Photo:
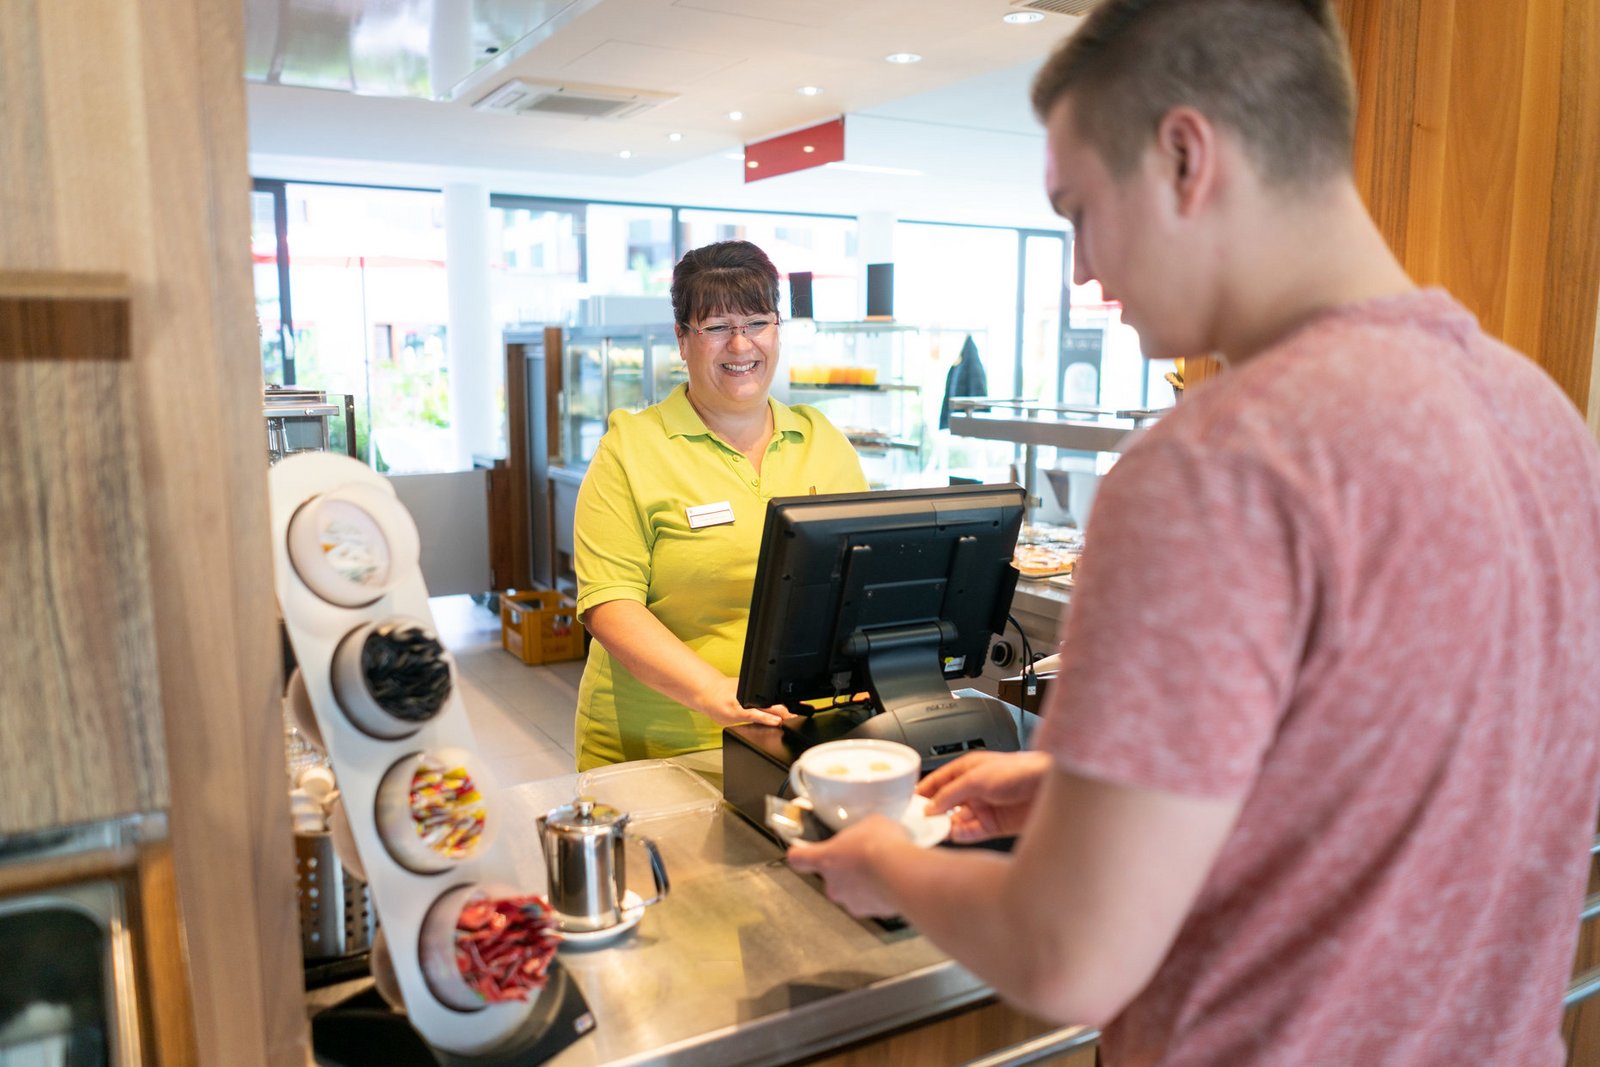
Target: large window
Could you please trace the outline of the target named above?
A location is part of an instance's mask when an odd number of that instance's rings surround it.
[[[258,315],[262,321],[263,370],[266,380],[354,396],[358,453],[378,470],[398,472],[451,470],[459,464],[451,431],[446,285],[442,195],[436,192],[270,182],[257,184],[254,234]],[[281,257],[277,240],[266,235],[282,235],[289,255]],[[275,226],[266,226],[270,202]],[[286,291],[278,282],[287,274]]]
[[[685,251],[718,241],[739,239],[754,242],[768,254],[781,275],[779,312],[787,319],[789,310],[788,274],[809,271],[813,276],[813,317],[820,320],[851,320],[860,316],[857,222],[849,218],[684,208],[679,211],[680,247]]]
[[[464,448],[452,432],[451,362],[443,194],[433,191],[260,181],[253,199],[252,241],[264,380],[354,395],[359,453],[381,471],[408,472],[456,469]],[[1161,368],[1146,370],[1133,337],[1094,286],[1073,288],[1069,308],[1063,299],[1070,240],[1057,231],[900,222],[893,230],[896,334],[855,343],[889,345],[902,355],[894,376],[910,386],[908,441],[920,441],[919,466],[1002,477],[1017,454],[1009,445],[936,433],[950,374],[965,349],[978,353],[989,396],[1130,406],[1160,402]],[[789,318],[789,274],[811,273],[813,317],[820,323],[848,323],[862,318],[862,260],[857,219],[837,216],[592,202],[495,194],[488,201],[488,285],[471,287],[496,333],[512,325],[659,324],[668,318],[672,267],[685,250],[728,239],[752,240],[768,253],[780,272],[779,312]],[[485,377],[497,410],[504,411],[503,369],[497,354],[466,353],[459,358],[495,360]],[[785,346],[801,356],[805,339],[796,332]],[[467,411],[491,398],[453,398]]]
[[[921,350],[915,383],[921,389],[927,421],[936,428],[952,371],[967,346],[975,348],[986,378],[986,395],[1005,398],[1017,396],[1019,233],[1010,229],[902,222],[895,227],[895,317],[917,327]],[[925,463],[933,469],[992,480],[1005,478],[1015,450],[1004,443],[951,435],[948,431],[935,431]]]
[[[493,198],[491,240],[492,316],[500,326],[516,323],[561,323],[573,321],[586,281],[584,205],[530,198]]]
[[[592,293],[622,296],[667,296],[670,291],[672,272],[676,259],[671,208],[608,204],[590,204],[587,211],[587,248],[589,260],[589,285]]]
[[[287,295],[282,281],[287,273],[287,261],[280,257],[280,228],[287,222],[283,206],[284,191],[281,184],[275,183],[268,187],[254,190],[251,198],[252,220],[251,244],[257,324],[264,383],[284,386],[294,382],[294,365],[288,354],[293,348],[288,336]]]

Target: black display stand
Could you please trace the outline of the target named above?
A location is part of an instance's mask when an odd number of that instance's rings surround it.
[[[402,1014],[389,1007],[373,988],[367,990],[317,1014],[311,1021],[313,1054],[318,1067],[524,1067],[544,1063],[594,1029],[595,1022],[584,997],[558,960],[549,967],[547,984],[522,1028],[491,1054],[461,1055],[430,1047]]]

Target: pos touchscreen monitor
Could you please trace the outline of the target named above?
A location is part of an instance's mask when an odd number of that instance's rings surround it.
[[[991,636],[1003,630],[1018,577],[1011,559],[1024,515],[1024,491],[1017,485],[967,485],[944,488],[893,490],[777,498],[768,504],[738,687],[740,703],[751,707],[781,704],[805,717],[788,725],[809,744],[838,737],[879,737],[908,743],[923,753],[925,770],[972,748],[1016,749],[1015,726],[1003,704],[983,696],[953,696],[948,680],[981,673]]]

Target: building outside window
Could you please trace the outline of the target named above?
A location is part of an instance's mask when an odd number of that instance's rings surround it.
[[[358,455],[382,472],[423,472],[455,469],[456,459],[450,428],[450,395],[443,198],[438,192],[290,183],[262,183],[281,190],[280,210],[287,247],[287,293],[279,292],[278,273],[266,260],[278,258],[277,241],[267,242],[266,199],[260,191],[254,201],[257,304],[263,327],[263,368],[265,380],[354,396]],[[292,336],[286,353],[281,338],[290,336],[278,314],[284,305],[292,306]]]
[[[917,327],[920,355],[913,365],[914,381],[920,388],[932,444],[924,464],[933,470],[992,480],[1007,479],[1015,449],[1003,443],[953,435],[936,427],[949,376],[969,338],[984,368],[988,395],[1001,398],[1017,396],[1017,337],[1019,269],[1019,233],[1013,229],[902,222],[895,226],[895,319]]]

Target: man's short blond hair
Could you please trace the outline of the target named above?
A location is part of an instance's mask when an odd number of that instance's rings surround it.
[[[1100,153],[1114,176],[1126,176],[1150,144],[1160,120],[1175,106],[1191,106],[1238,137],[1265,182],[1275,185],[1314,183],[1351,168],[1355,102],[1347,46],[1327,0],[1106,0],[1054,52],[1037,75],[1032,90],[1033,108],[1043,122],[1061,98],[1071,96],[1076,134]]]

